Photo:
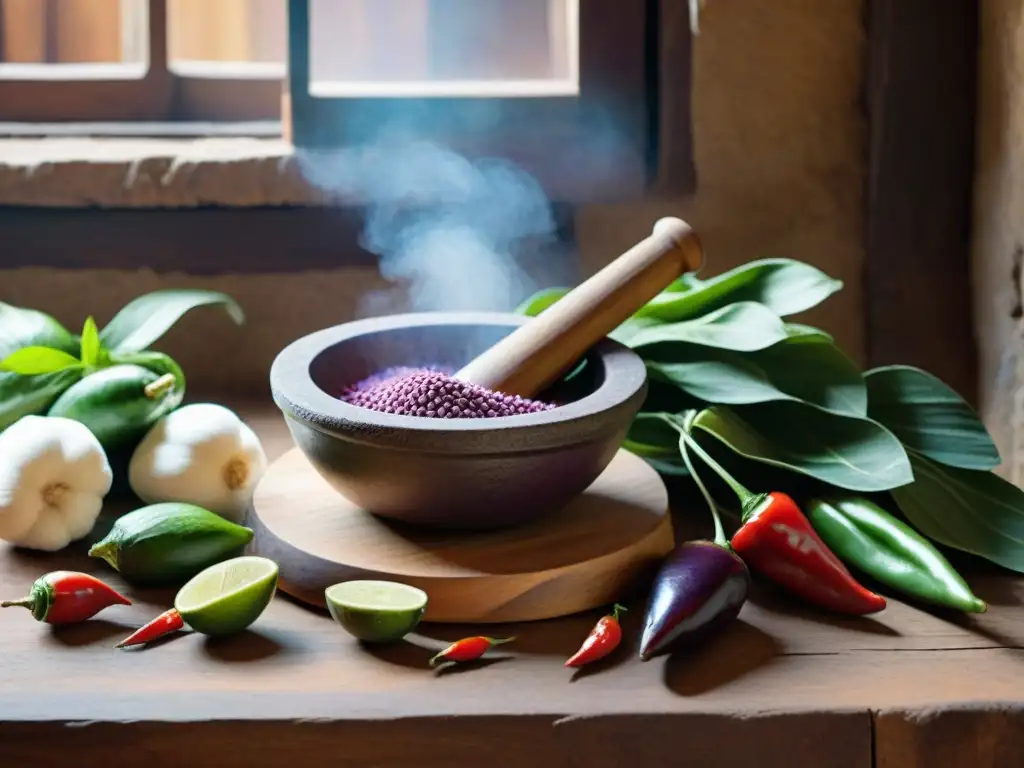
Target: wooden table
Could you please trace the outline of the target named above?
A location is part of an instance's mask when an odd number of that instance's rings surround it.
[[[710,645],[692,654],[640,662],[629,648],[601,668],[575,675],[561,666],[592,625],[597,614],[513,627],[487,627],[487,634],[517,634],[507,654],[479,666],[437,673],[426,668],[427,658],[444,644],[480,628],[424,626],[409,642],[373,651],[363,649],[327,617],[279,597],[247,634],[217,641],[191,634],[139,650],[115,650],[112,645],[171,603],[171,592],[132,592],[136,605],[109,611],[82,625],[57,629],[35,623],[24,610],[0,610],[0,762],[5,766],[263,766],[290,765],[372,766],[571,766],[690,765],[708,767],[755,764],[828,768],[985,766],[1024,766],[1024,581],[990,571],[971,576],[979,594],[992,603],[988,613],[975,619],[932,615],[895,601],[874,619],[841,619],[808,610],[766,587],[757,588],[734,626]],[[60,568],[81,568],[123,587],[115,572],[77,552],[45,556],[23,554],[0,548],[0,595],[20,596],[40,573]],[[243,410],[274,458],[291,445],[279,417],[268,405]],[[643,605],[633,604],[624,621],[629,645],[634,645]]]

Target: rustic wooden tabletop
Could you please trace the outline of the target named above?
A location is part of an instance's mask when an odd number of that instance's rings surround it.
[[[424,625],[406,642],[373,650],[362,647],[326,617],[280,596],[246,634],[215,640],[189,634],[140,649],[115,650],[115,643],[170,604],[174,593],[131,590],[135,605],[111,609],[85,624],[57,629],[34,622],[24,610],[0,610],[0,757],[5,765],[42,767],[82,763],[106,766],[254,766],[322,764],[345,766],[577,765],[590,767],[636,765],[740,766],[750,764],[862,768],[1024,766],[1024,581],[992,570],[973,575],[971,583],[992,608],[976,618],[931,614],[894,600],[874,618],[844,619],[809,610],[760,585],[731,628],[699,651],[640,663],[634,650],[643,604],[632,604],[624,619],[627,646],[601,666],[575,674],[561,666],[597,619],[597,613],[519,626],[487,626],[485,634],[516,634],[517,641],[483,664],[440,672],[428,669],[427,659],[450,640],[482,631],[480,627]],[[0,548],[0,595],[19,597],[38,575],[57,568],[90,570],[116,587],[126,587],[114,572],[79,549],[45,557]],[[272,459],[292,445],[278,414],[267,404],[241,409],[261,434]]]

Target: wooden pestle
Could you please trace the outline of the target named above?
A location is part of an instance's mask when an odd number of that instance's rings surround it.
[[[703,263],[703,250],[699,238],[689,225],[677,218],[663,218],[654,225],[653,233],[578,286],[553,305],[477,357],[455,375],[457,379],[507,394],[533,398],[563,375],[596,343],[615,329],[683,273],[696,271]]]

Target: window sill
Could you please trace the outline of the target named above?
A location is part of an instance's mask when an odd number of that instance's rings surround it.
[[[0,138],[0,205],[35,206],[41,207],[184,208],[203,206],[249,207],[270,206],[309,206],[326,204],[330,197],[303,179],[291,145],[281,138],[233,137],[173,138],[87,137]]]

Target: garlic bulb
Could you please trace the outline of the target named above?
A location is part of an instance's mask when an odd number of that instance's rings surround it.
[[[136,495],[148,504],[163,502],[186,502],[205,508],[235,522],[242,522],[256,484],[266,470],[267,460],[258,436],[234,413],[221,405],[202,403],[182,407],[165,416],[153,426],[137,447],[129,463],[129,482]]]
[[[83,537],[91,531],[101,510],[103,501],[112,484],[112,470],[99,441],[84,424],[68,418],[26,415],[0,433],[0,538],[17,546],[47,551],[56,551]]]

